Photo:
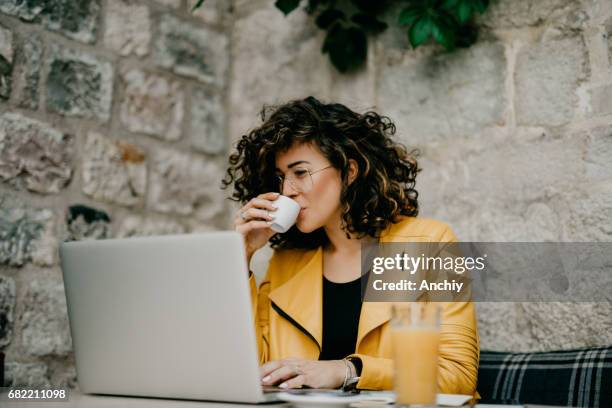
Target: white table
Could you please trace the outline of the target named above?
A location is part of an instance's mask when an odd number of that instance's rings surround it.
[[[162,399],[154,398],[126,397],[83,394],[77,391],[72,391],[69,400],[63,402],[37,401],[17,401],[9,402],[3,401],[0,403],[3,408],[27,408],[31,407],[42,408],[119,408],[214,408],[271,407],[277,408],[284,407],[291,407],[286,403],[280,403],[260,405],[223,403],[217,402],[207,402],[187,400]]]
[[[252,407],[265,408],[269,407],[276,408],[289,408],[292,406],[287,403],[268,403],[263,405],[249,404],[242,404],[185,400],[150,398],[97,395],[83,394],[77,391],[71,391],[70,400],[65,402],[34,401],[28,402],[23,401],[13,402],[2,401],[1,408],[51,408],[55,407],[60,408],[235,408]],[[527,404],[526,408],[562,408],[560,407],[542,406]],[[475,408],[482,406],[483,408],[491,406],[477,404]],[[501,407],[501,405],[495,405],[495,407]],[[509,404],[508,408],[513,407]]]

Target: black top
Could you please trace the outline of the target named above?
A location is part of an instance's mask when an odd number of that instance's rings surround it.
[[[322,350],[318,360],[337,360],[342,359],[355,352],[360,314],[362,305],[361,298],[361,278],[345,283],[334,283],[323,277],[323,315]]]

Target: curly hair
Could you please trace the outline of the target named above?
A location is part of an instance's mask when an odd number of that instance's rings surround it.
[[[224,189],[234,183],[234,190],[230,199],[244,204],[259,194],[275,190],[275,160],[277,155],[287,151],[295,144],[314,144],[329,161],[332,166],[339,170],[343,182],[340,199],[342,211],[342,229],[349,235],[377,237],[391,223],[397,222],[400,216],[416,216],[418,212],[418,192],[414,189],[418,167],[416,159],[417,151],[408,152],[404,146],[391,140],[397,129],[389,118],[372,111],[359,114],[338,103],[324,104],[310,95],[305,99],[291,101],[283,105],[263,108],[261,112],[262,124],[241,137],[236,146],[236,151],[230,155],[227,173],[222,183]],[[300,248],[314,248],[329,242],[322,227],[310,233],[302,233],[295,225],[284,234],[276,234],[269,240],[274,249]],[[349,159],[355,160],[358,170],[356,180],[348,184]]]

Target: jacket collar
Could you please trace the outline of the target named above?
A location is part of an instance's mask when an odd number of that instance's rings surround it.
[[[298,270],[291,279],[270,292],[269,297],[272,302],[289,316],[317,342],[320,351],[322,347],[322,319],[323,251],[319,246],[316,250],[311,251],[312,255]],[[391,319],[391,304],[383,302],[364,302],[361,309],[356,346],[358,348],[361,342],[366,335]],[[393,235],[394,225],[392,224],[380,234],[380,242],[386,241]]]

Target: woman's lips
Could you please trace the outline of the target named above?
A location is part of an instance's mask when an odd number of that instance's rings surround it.
[[[299,217],[303,216],[304,212],[305,212],[306,208],[301,208],[301,210],[300,210],[298,215]]]

